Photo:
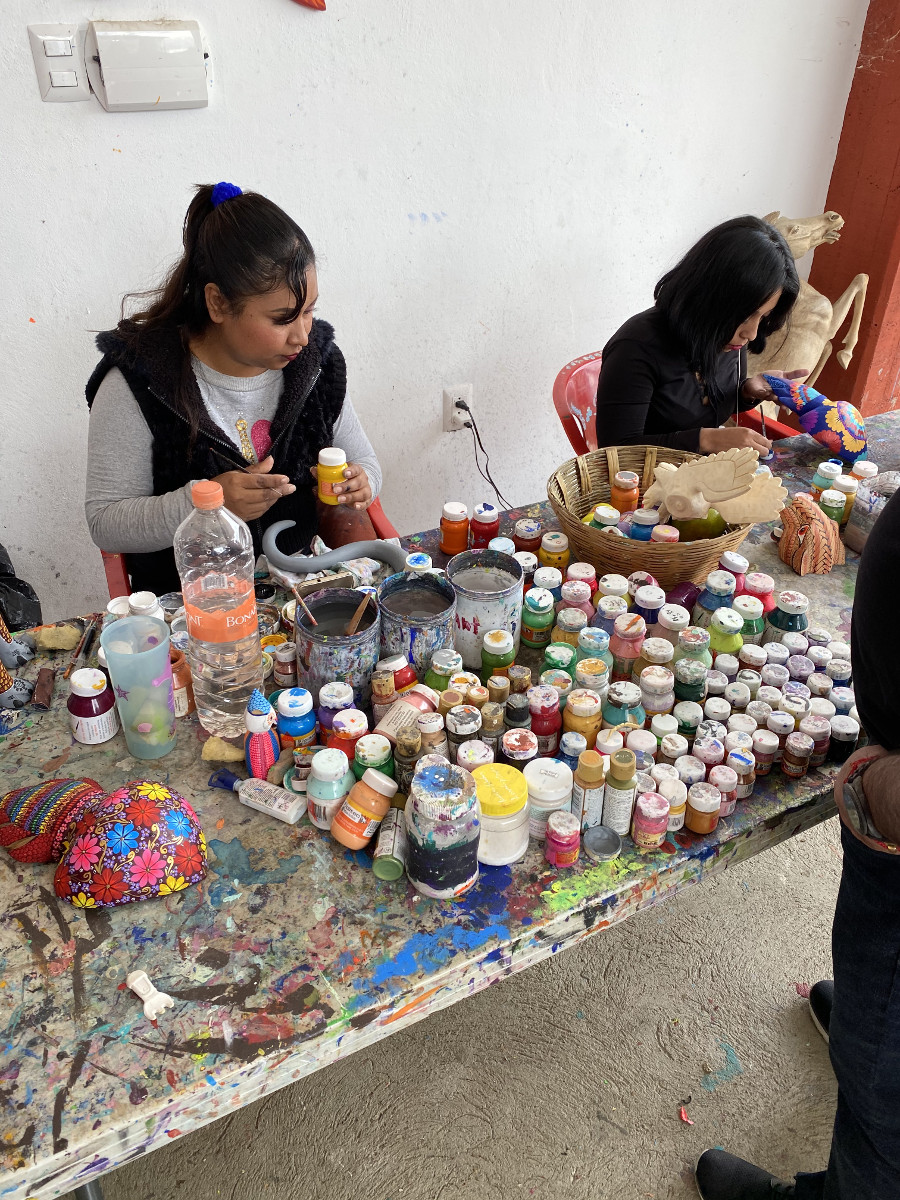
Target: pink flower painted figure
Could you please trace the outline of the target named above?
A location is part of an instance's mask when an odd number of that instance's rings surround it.
[[[101,856],[99,841],[94,835],[86,834],[77,838],[73,844],[70,853],[70,858],[74,866],[79,870],[88,870],[98,862]]]
[[[150,887],[166,876],[166,862],[159,853],[153,850],[147,849],[136,855],[130,866],[130,878],[140,887]]]

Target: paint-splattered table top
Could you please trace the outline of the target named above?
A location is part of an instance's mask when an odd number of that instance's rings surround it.
[[[149,902],[111,910],[76,909],[54,897],[52,866],[18,866],[0,851],[3,915],[0,924],[0,1093],[3,1103],[0,1197],[50,1197],[176,1138],[458,1000],[831,815],[830,767],[792,785],[775,773],[708,838],[677,835],[661,852],[642,857],[629,847],[612,863],[554,871],[534,844],[521,864],[485,871],[477,887],[456,905],[425,900],[404,883],[381,883],[371,873],[366,855],[343,852],[305,819],[291,828],[245,808],[226,793],[208,789],[209,764],[201,762],[199,728],[194,718],[180,722],[176,749],[163,760],[142,765],[128,755],[122,737],[90,749],[71,742],[60,685],[53,706],[0,739],[0,776],[6,789],[58,776],[90,776],[112,789],[133,778],[156,779],[184,793],[198,812],[209,844],[210,875],[202,885]],[[847,634],[856,559],[848,554],[848,564],[827,577],[805,577],[817,620]],[[175,998],[176,1006],[151,1025],[123,980],[138,967]],[[820,455],[798,439],[783,445],[777,466],[799,487]],[[778,560],[767,530],[759,527],[744,546],[756,564],[785,583],[798,581]],[[875,460],[894,467],[888,420],[870,422]],[[407,540],[432,548],[433,533]],[[33,679],[41,658],[23,670]]]

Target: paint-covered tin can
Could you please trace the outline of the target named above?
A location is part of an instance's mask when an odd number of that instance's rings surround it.
[[[380,586],[377,593],[381,622],[381,658],[401,654],[414,666],[419,682],[424,682],[435,651],[454,648],[454,619],[456,611],[456,593],[446,578],[435,574],[424,574],[411,578],[405,571],[389,576]]]
[[[447,576],[456,593],[455,634],[455,647],[462,656],[465,668],[476,671],[482,669],[481,653],[484,633],[491,630],[506,630],[512,634],[515,653],[519,651],[524,582],[524,573],[521,564],[511,555],[487,549],[462,552],[452,558],[447,567]]]
[[[353,589],[327,588],[306,596],[306,603],[319,624],[313,628],[305,615],[295,624],[295,639],[297,654],[298,683],[317,697],[325,684],[337,681],[349,684],[353,689],[356,704],[361,708],[368,708],[370,703],[372,674],[379,657],[380,620],[376,608],[370,604],[363,613],[357,632],[351,635],[343,633],[360,603],[360,594]]]

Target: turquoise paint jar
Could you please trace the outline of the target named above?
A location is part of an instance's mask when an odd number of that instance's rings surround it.
[[[803,633],[809,626],[808,612],[809,600],[804,594],[791,590],[783,590],[778,595],[775,608],[766,616],[766,629],[762,643],[780,642],[784,634],[790,632]]]
[[[603,728],[611,728],[629,722],[641,727],[646,724],[646,713],[642,705],[640,687],[630,682],[618,681],[611,684],[602,710]]]

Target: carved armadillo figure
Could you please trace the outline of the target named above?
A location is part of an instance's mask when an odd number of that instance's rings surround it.
[[[834,565],[842,565],[845,561],[845,549],[840,537],[837,522],[824,514],[809,494],[798,493],[780,515],[783,527],[783,532],[779,542],[779,557],[799,575],[829,573]]]

